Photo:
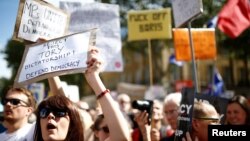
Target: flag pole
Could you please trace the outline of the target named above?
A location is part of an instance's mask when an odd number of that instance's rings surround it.
[[[149,59],[149,63],[150,77],[150,86],[153,86],[153,75],[152,62],[152,58],[151,45],[151,41],[152,40],[148,39],[148,49]]]
[[[212,80],[211,85],[212,83],[211,90],[211,95],[214,95],[214,90],[215,80],[214,76],[215,78],[215,63],[214,61],[212,68]]]
[[[193,73],[193,78],[195,86],[195,93],[199,93],[200,91],[198,85],[197,73],[196,69],[197,71],[196,66],[195,59],[195,55],[193,47],[193,43],[191,29],[191,21],[188,22],[188,27],[189,39],[191,52],[192,58]]]

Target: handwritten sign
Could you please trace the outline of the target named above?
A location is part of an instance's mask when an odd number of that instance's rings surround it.
[[[15,39],[24,39],[29,41],[36,42],[39,38],[43,39],[48,40],[59,37],[64,35],[68,26],[69,16],[65,12],[46,3],[42,1],[32,0],[21,0],[19,5],[19,9],[15,27],[15,29],[13,37]]]
[[[136,40],[155,39],[166,38],[172,38],[171,25],[171,9],[169,8],[165,8],[167,9],[153,10],[131,11],[128,14],[128,39],[129,41]]]
[[[15,81],[15,85],[25,85],[47,78],[51,76],[56,76],[66,74],[83,72],[86,68],[87,52],[89,49],[89,47],[93,45],[95,41],[95,30],[89,30],[89,31],[66,36],[64,37],[48,41],[48,42],[26,46],[21,65],[20,66]]]
[[[202,0],[173,0],[172,3],[173,13],[175,25],[175,27],[179,27],[185,23],[189,20],[198,15],[202,13],[203,11],[203,9]]]
[[[195,55],[195,59],[199,59],[203,60],[208,59],[215,59],[216,57],[217,50],[216,49],[215,30],[216,29],[210,28],[192,28],[191,30],[193,41]],[[173,29],[174,40],[174,44],[175,50],[176,60],[183,61],[189,61],[191,60],[191,56],[189,38],[188,29],[186,28],[175,28],[177,29]]]
[[[122,46],[121,41],[120,18],[119,11],[119,6],[114,4],[94,3],[89,3],[79,7],[76,3],[65,2],[65,3],[61,2],[60,7],[71,14],[70,20],[69,31],[73,33],[90,29],[94,28],[98,28],[96,46],[101,50],[101,54],[105,63],[104,66],[104,71],[115,72],[123,71],[123,64],[121,50]]]

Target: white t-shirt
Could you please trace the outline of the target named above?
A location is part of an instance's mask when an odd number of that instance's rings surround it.
[[[34,139],[33,140],[35,126],[35,122],[31,123],[33,124],[28,124],[24,126],[16,131],[12,133],[7,133],[6,131],[0,134],[0,140],[3,141],[33,141]]]

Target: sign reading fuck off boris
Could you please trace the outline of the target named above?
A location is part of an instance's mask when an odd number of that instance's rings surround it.
[[[88,31],[74,34],[51,40],[46,42],[26,46],[22,60],[22,62],[19,68],[18,73],[15,79],[15,86],[21,85],[25,85],[44,79],[55,76],[63,75],[73,73],[77,73],[82,72],[86,69],[87,65],[86,66],[87,54],[89,48],[95,44],[95,30],[90,30]]]

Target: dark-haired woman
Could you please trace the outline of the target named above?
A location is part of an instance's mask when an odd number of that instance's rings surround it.
[[[41,102],[38,107],[36,113],[37,119],[34,138],[35,141],[53,141],[58,140],[73,141],[83,141],[84,139],[83,132],[83,128],[81,123],[81,119],[77,108],[75,106],[66,96],[59,94],[49,97]]]
[[[230,99],[227,106],[226,115],[226,124],[235,125],[250,125],[250,109],[248,101],[244,96],[240,95],[235,95],[234,97]]]

